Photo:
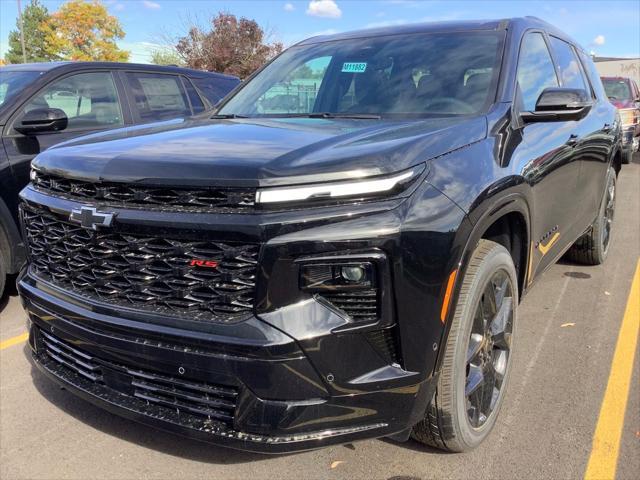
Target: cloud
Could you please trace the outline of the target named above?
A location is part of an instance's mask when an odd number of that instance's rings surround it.
[[[320,17],[335,18],[341,18],[342,12],[334,0],[311,0],[306,11],[307,15]]]
[[[603,35],[598,35],[593,39],[592,43],[595,45],[604,45],[605,43],[605,36]]]
[[[338,30],[331,28],[330,29],[320,30],[322,31],[313,32],[310,36],[309,34],[310,37],[328,35],[332,35],[340,32]]]
[[[105,3],[107,7],[112,8],[116,11],[120,11],[124,10],[125,6],[122,2],[115,0],[107,0],[103,3]]]
[[[393,20],[381,21],[371,22],[365,25],[365,28],[380,28],[394,26],[404,25],[411,22],[403,19],[395,19],[397,20]]]
[[[288,12],[294,11],[295,9],[294,5],[291,3],[286,3],[284,6],[284,10]]]
[[[152,9],[160,9],[161,7],[162,6],[158,3],[150,0],[143,0],[142,2],[145,8]]]

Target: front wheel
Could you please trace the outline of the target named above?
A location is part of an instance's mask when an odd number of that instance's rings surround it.
[[[516,271],[510,253],[502,246],[489,240],[481,240],[474,251],[461,284],[435,395],[424,417],[414,428],[411,435],[418,441],[447,451],[460,452],[475,448],[488,436],[493,427],[502,404],[509,376],[518,298],[518,287]]]

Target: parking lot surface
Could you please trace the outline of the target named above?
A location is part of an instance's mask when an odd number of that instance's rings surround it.
[[[611,368],[621,325],[630,321],[627,303],[636,301],[640,293],[631,288],[640,253],[640,160],[637,156],[632,165],[625,165],[619,179],[614,239],[607,263],[597,267],[586,267],[561,261],[546,272],[523,301],[519,310],[511,380],[497,425],[489,439],[475,451],[464,454],[445,454],[414,442],[396,443],[389,440],[373,440],[292,455],[266,456],[235,451],[191,441],[127,421],[99,409],[57,388],[30,365],[24,341],[25,317],[14,289],[0,306],[0,479],[164,478],[263,479],[367,478],[371,479],[490,478],[549,479],[582,478],[589,463],[596,426],[610,436],[616,416],[598,424],[605,389],[615,402],[628,392],[607,388],[608,382],[619,373],[619,365],[629,365],[633,370],[619,449],[616,479],[635,479],[640,471],[640,355],[622,351]],[[612,458],[613,451],[605,450],[601,458]]]

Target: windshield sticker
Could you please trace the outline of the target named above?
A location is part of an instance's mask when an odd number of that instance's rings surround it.
[[[342,72],[347,73],[364,73],[368,64],[365,62],[344,62],[342,68]]]

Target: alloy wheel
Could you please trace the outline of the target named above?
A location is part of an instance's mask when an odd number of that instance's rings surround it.
[[[610,178],[607,187],[605,199],[605,208],[603,217],[602,242],[603,250],[606,252],[609,246],[611,235],[611,230],[615,212],[615,195],[616,185],[612,178]]]
[[[497,405],[503,386],[510,356],[514,308],[512,287],[508,274],[502,270],[496,271],[487,283],[476,307],[467,350],[465,391],[467,416],[472,427],[479,428],[483,426]]]

